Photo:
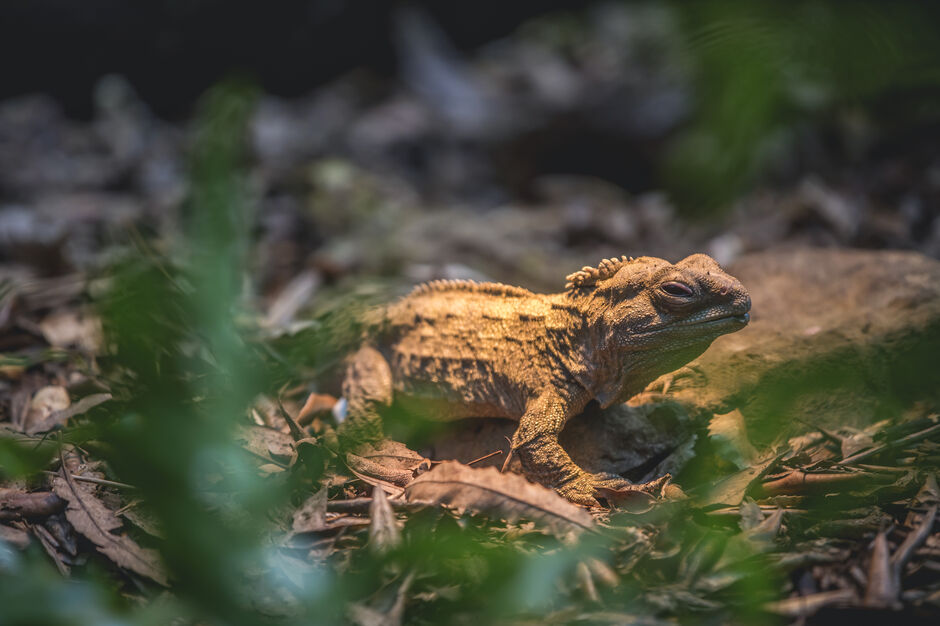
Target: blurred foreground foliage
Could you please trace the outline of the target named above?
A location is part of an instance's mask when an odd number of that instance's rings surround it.
[[[854,162],[867,155],[875,139],[901,140],[912,131],[935,129],[940,121],[940,12],[935,4],[909,1],[844,3],[827,0],[801,0],[794,2],[710,0],[674,3],[694,79],[696,100],[692,123],[677,135],[665,162],[666,181],[681,208],[706,211],[725,206],[746,186],[765,175],[820,170],[835,163]]]

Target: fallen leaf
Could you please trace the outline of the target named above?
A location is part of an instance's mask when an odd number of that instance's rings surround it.
[[[120,567],[151,579],[164,586],[168,586],[167,576],[155,550],[143,548],[127,535],[112,532],[122,527],[122,523],[116,514],[105,506],[95,495],[93,486],[65,478],[60,475],[53,480],[53,491],[60,497],[68,502],[65,514],[67,518],[77,531],[95,544],[98,550]]]
[[[714,416],[710,421],[708,427],[709,437],[714,445],[719,457],[731,461],[739,469],[750,467],[758,457],[758,453],[750,442],[748,438],[744,417],[738,409],[728,413]]]
[[[103,333],[100,319],[95,316],[87,314],[82,314],[76,311],[65,310],[52,313],[48,315],[40,322],[39,327],[46,341],[52,346],[58,348],[68,348],[74,346],[90,354],[95,354],[99,353],[103,344]]]
[[[324,528],[326,524],[327,500],[327,488],[322,488],[307,498],[301,506],[294,513],[292,521],[292,531],[294,534],[307,532],[313,532],[318,531]]]
[[[37,390],[30,400],[23,424],[23,431],[29,433],[54,413],[66,409],[71,403],[67,390],[63,386],[44,386]]]
[[[770,612],[794,618],[811,616],[824,607],[836,604],[853,604],[856,598],[855,590],[848,588],[830,591],[826,591],[804,596],[796,596],[782,600],[769,603],[764,607]]]
[[[83,414],[92,408],[112,399],[112,395],[108,393],[91,394],[83,398],[74,404],[65,408],[53,412],[47,416],[44,420],[27,427],[25,432],[30,435],[51,430],[57,426],[64,425],[70,418]]]
[[[649,493],[636,489],[625,488],[617,489],[613,489],[605,487],[597,487],[596,490],[598,496],[602,497],[615,509],[634,514],[641,514],[651,511],[656,502],[656,497]]]
[[[842,458],[848,458],[861,451],[871,448],[874,444],[873,438],[867,433],[859,431],[850,434],[841,438],[841,450]]]
[[[399,495],[403,487],[411,482],[414,478],[414,473],[409,470],[389,467],[352,453],[346,453],[346,465],[356,477],[373,486],[381,486],[389,493],[393,495]]]
[[[21,550],[27,548],[30,542],[30,537],[28,533],[20,529],[5,525],[0,524],[0,542],[5,542]]]
[[[289,434],[264,426],[252,424],[250,425],[239,425],[236,430],[236,439],[241,442],[243,447],[250,452],[262,458],[272,458],[276,460],[288,460],[294,455],[294,441]]]
[[[512,473],[500,473],[495,467],[473,468],[456,462],[448,461],[438,465],[406,486],[405,493],[407,501],[452,507],[459,511],[468,510],[492,513],[505,518],[509,521],[525,518],[542,524],[556,534],[564,534],[594,529],[594,520],[587,511],[567,501],[552,490],[529,481],[520,475]]]
[[[764,460],[722,479],[712,486],[701,499],[700,506],[707,506],[723,504],[734,506],[740,504],[751,484],[762,477],[768,470],[783,455],[778,455]]]
[[[369,605],[362,603],[349,603],[348,610],[350,621],[360,626],[400,626],[403,620],[406,596],[414,579],[414,572],[407,575],[395,591],[390,590],[382,597],[374,599]]]
[[[871,554],[868,576],[868,584],[864,599],[864,605],[870,607],[897,607],[900,590],[891,564],[890,551],[885,533],[881,531],[875,539]]]
[[[422,467],[430,470],[431,464],[428,459],[413,451],[403,444],[394,440],[386,439],[379,442],[361,446],[356,451],[357,456],[391,469],[406,470],[412,473]]]
[[[377,552],[382,553],[400,544],[401,538],[396,518],[384,490],[379,487],[374,487],[370,511],[371,522],[369,532],[370,541],[369,542],[370,548]]]
[[[302,426],[310,424],[316,416],[322,413],[329,413],[337,402],[337,398],[326,394],[311,393],[297,415],[297,422]]]

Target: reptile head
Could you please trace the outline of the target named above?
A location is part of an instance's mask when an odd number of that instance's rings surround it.
[[[630,397],[659,375],[674,370],[700,355],[718,336],[739,330],[747,325],[751,306],[749,294],[739,281],[722,270],[715,260],[705,254],[694,254],[675,264],[653,257],[606,259],[595,268],[586,267],[568,277],[568,293],[577,303],[590,330],[592,347],[601,359],[620,370],[611,377],[617,380],[618,391],[608,390],[606,396]]]

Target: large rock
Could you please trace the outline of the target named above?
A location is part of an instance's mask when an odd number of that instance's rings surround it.
[[[728,268],[749,289],[753,303],[751,324],[740,332],[718,338],[701,358],[675,373],[661,378],[628,404],[601,411],[593,407],[569,422],[560,440],[577,463],[592,471],[613,471],[638,480],[665,471],[675,472],[691,454],[692,433],[712,416],[738,409],[746,421],[751,438],[760,445],[780,435],[818,427],[862,426],[884,417],[896,417],[916,402],[940,403],[940,262],[912,252],[807,249],[747,255]],[[496,420],[469,420],[428,452],[434,457],[470,461],[498,448],[505,451],[515,423]],[[494,464],[502,463],[502,455],[489,460]]]
[[[740,332],[718,338],[704,355],[672,376],[666,396],[699,413],[722,413],[739,408],[757,440],[772,438],[785,426],[863,426],[883,417],[894,417],[917,401],[937,402],[940,397],[940,262],[912,252],[808,249],[747,255],[728,268],[749,290],[753,303],[751,324]],[[651,384],[649,392],[631,402],[656,399],[670,376]]]

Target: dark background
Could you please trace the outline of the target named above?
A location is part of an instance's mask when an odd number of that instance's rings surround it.
[[[93,0],[77,3],[66,0],[38,0],[24,3],[6,2],[0,6],[0,52],[7,61],[0,92],[0,98],[38,91],[50,93],[60,100],[70,115],[84,117],[91,115],[90,87],[104,74],[122,73],[160,115],[176,118],[190,113],[193,102],[208,86],[233,71],[249,72],[265,90],[280,96],[297,96],[358,66],[388,75],[395,71],[395,53],[391,35],[394,11],[405,3],[376,0],[284,0],[268,3],[234,0],[124,2],[120,0]],[[408,2],[429,13],[460,49],[470,49],[494,38],[505,36],[526,19],[557,9],[575,9],[586,4],[572,0],[519,1],[507,2],[488,0],[472,3]]]

